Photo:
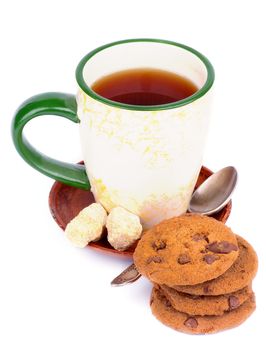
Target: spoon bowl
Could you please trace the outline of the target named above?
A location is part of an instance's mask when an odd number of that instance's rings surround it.
[[[228,166],[215,173],[205,180],[197,189],[192,196],[190,202],[189,206],[188,211],[192,213],[196,213],[204,215],[210,215],[220,210],[228,203],[235,188],[237,183],[237,173],[236,169],[232,166]]]

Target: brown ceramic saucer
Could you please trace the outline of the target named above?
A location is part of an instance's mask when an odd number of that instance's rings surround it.
[[[95,202],[93,194],[89,191],[84,190],[69,186],[56,181],[52,187],[49,196],[49,205],[52,216],[60,227],[64,230],[69,221],[73,218],[85,207]],[[110,253],[125,257],[132,256],[135,246],[131,246],[127,251],[117,251],[108,242],[106,236],[99,241],[90,243],[89,247],[97,249],[103,252]],[[212,216],[221,222],[225,223],[229,216],[231,211],[232,204],[231,201],[220,211]],[[213,172],[204,166],[201,169],[195,188],[195,189],[209,177]]]

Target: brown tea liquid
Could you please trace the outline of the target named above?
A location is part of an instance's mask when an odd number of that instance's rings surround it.
[[[195,84],[186,78],[171,72],[155,69],[142,68],[140,69],[132,69],[121,71],[102,77],[93,84],[91,88],[98,94],[106,98],[117,102],[134,105],[160,105],[175,102],[186,98],[195,93],[198,89]]]

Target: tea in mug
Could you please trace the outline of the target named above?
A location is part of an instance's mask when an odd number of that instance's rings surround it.
[[[176,102],[192,95],[198,90],[197,86],[187,78],[171,72],[158,69],[146,68],[139,68],[135,69],[130,69],[117,72],[111,74],[103,77],[96,81],[91,87],[93,91],[105,98],[114,101],[126,104],[146,106],[153,105],[158,105]]]

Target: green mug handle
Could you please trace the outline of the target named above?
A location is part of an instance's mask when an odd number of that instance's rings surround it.
[[[77,115],[77,103],[74,95],[63,93],[51,92],[37,95],[30,98],[21,104],[15,114],[12,123],[12,135],[15,146],[18,152],[27,163],[40,172],[56,180],[66,184],[72,186],[88,190],[90,189],[90,185],[84,165],[78,164],[72,164],[56,160],[47,156],[36,149],[29,143],[23,134],[24,126],[33,118],[44,115],[55,115],[66,118],[76,123],[79,123],[79,119]]]

